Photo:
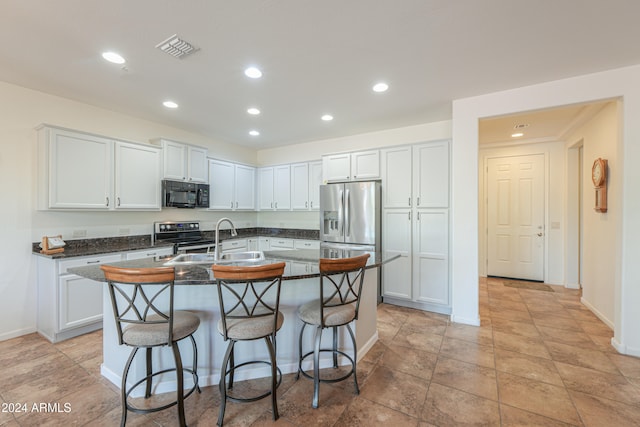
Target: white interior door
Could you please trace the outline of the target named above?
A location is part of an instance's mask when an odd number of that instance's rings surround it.
[[[534,155],[494,158],[487,159],[487,216],[488,228],[487,269],[488,275],[538,281],[544,280],[544,192],[544,154]]]

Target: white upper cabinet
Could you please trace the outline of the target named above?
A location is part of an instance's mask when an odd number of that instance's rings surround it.
[[[379,149],[359,152],[334,154],[323,156],[322,161],[323,177],[325,182],[336,182],[354,180],[363,180],[376,179],[380,177],[380,154]]]
[[[274,208],[277,210],[289,210],[291,207],[291,188],[290,165],[281,165],[274,167]]]
[[[234,209],[241,210],[256,210],[256,168],[244,165],[236,164],[235,167],[235,205]]]
[[[255,210],[255,168],[247,166],[219,160],[211,159],[209,163],[210,205],[210,209],[231,210]]]
[[[278,165],[280,166],[266,167],[258,169],[259,195],[259,210],[290,210],[291,206],[291,178],[290,165]]]
[[[42,127],[39,131],[39,205],[40,209],[92,209],[107,210],[113,207],[113,141],[107,138],[54,128]]]
[[[104,137],[48,126],[43,126],[38,129],[38,174],[38,209],[78,209],[101,210],[125,209],[144,210],[160,210],[160,150],[154,146],[117,141]]]
[[[309,210],[309,167],[308,163],[291,164],[291,206],[293,210]]]
[[[163,139],[159,139],[158,142],[161,143],[163,151],[163,177],[166,179],[204,183],[208,182],[208,175],[207,152],[206,148],[190,145],[179,142]]]
[[[383,208],[410,208],[412,204],[412,146],[404,146],[385,149],[381,151],[382,190],[383,196],[382,202]]]
[[[259,201],[258,206],[259,210],[274,210],[274,192],[273,183],[274,171],[273,167],[264,167],[258,169],[258,197]]]
[[[158,209],[161,205],[161,183],[160,162],[161,150],[152,146],[146,146],[116,141],[115,146],[115,209]]]
[[[320,161],[305,163],[297,163],[291,165],[291,206],[292,210],[319,210],[319,187],[322,182],[322,162]]]
[[[351,154],[351,171],[353,180],[363,180],[376,179],[380,177],[380,169],[379,150],[370,150],[372,151],[355,152]]]
[[[209,160],[209,191],[210,209],[232,209],[234,204],[234,179],[235,169],[234,164],[227,162],[216,160]]]
[[[350,153],[344,153],[340,154],[328,155],[322,157],[323,165],[323,176],[325,181],[329,182],[342,181],[346,181],[351,179],[351,157]]]
[[[416,207],[423,208],[440,208],[449,206],[449,145],[447,141],[430,143],[413,147],[413,168],[414,172],[413,187],[413,194],[415,198]]]
[[[320,198],[320,192],[319,188],[322,183],[322,161],[318,161],[314,162],[309,162],[309,209],[315,211],[319,210]]]

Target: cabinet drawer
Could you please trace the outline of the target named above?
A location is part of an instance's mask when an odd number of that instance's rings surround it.
[[[307,240],[296,240],[295,243],[295,248],[298,249],[319,249],[320,247],[320,243],[319,241]]]
[[[91,265],[103,264],[110,262],[118,262],[122,260],[122,254],[104,254],[88,257],[81,257],[68,260],[60,261],[59,264],[59,275],[66,274],[69,268]]]
[[[281,239],[275,238],[271,238],[271,240],[270,245],[271,249],[294,249],[294,242],[292,239],[280,238]]]
[[[173,247],[164,247],[160,248],[151,248],[144,250],[135,251],[126,253],[125,256],[126,260],[132,260],[152,257],[165,256],[173,255]]]
[[[222,251],[232,251],[241,249],[246,250],[247,246],[247,239],[236,239],[232,240],[226,240],[221,243],[221,247]]]

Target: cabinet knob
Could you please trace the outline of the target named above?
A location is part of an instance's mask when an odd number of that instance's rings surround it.
[[[120,197],[117,197],[117,205],[119,208],[120,204],[121,206]]]
[[[108,208],[109,204],[109,197],[106,197],[106,205]]]

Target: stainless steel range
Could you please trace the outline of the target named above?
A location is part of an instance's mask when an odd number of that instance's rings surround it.
[[[205,238],[200,228],[200,223],[196,221],[180,222],[167,221],[163,222],[154,222],[154,233],[153,237],[155,242],[169,242],[174,244],[174,251],[176,254],[185,253],[194,253],[198,252],[203,253],[213,252],[215,248],[215,242],[211,239]]]

